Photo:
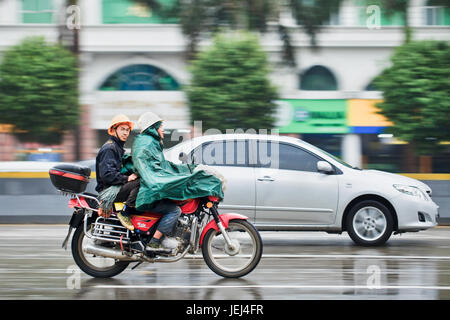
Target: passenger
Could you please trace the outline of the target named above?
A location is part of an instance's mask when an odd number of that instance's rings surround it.
[[[135,206],[136,200],[140,185],[140,181],[137,175],[133,173],[128,175],[121,173],[122,159],[125,151],[124,145],[133,129],[134,125],[127,116],[121,114],[115,116],[112,120],[107,132],[111,136],[108,140],[100,149],[96,158],[96,176],[97,182],[96,191],[99,193],[111,186],[121,186],[120,190],[115,198],[114,202],[125,202],[124,208],[117,216],[123,226],[130,230],[135,230],[130,218],[130,214]]]

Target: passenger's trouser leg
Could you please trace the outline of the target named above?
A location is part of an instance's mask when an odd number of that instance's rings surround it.
[[[115,202],[125,202],[128,208],[129,207],[134,208],[135,206],[137,196],[139,191],[140,183],[140,179],[135,179],[135,180],[128,182],[122,186],[119,192],[116,197]],[[129,211],[125,210],[122,214],[125,216],[129,216]]]
[[[181,208],[171,201],[169,200],[162,200],[157,202],[156,202],[154,206],[150,209],[151,212],[163,214],[160,223],[159,221],[158,229],[162,234],[166,234],[172,231],[178,219],[181,214]]]

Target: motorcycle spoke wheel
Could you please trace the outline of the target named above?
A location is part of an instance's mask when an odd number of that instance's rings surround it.
[[[90,239],[85,236],[84,236],[81,242],[80,252],[82,252],[81,257],[86,265],[92,269],[94,270],[103,271],[107,270],[115,266],[116,260],[111,258],[108,258],[100,256],[96,256],[92,254],[85,253],[83,249],[87,244],[92,243],[94,241]]]
[[[227,229],[227,233],[231,240],[232,246],[228,246],[223,235],[218,231],[211,229],[205,237],[203,245],[203,254],[206,262],[211,269],[218,274],[225,277],[239,277],[245,275],[255,268],[259,261],[262,253],[262,242],[259,234],[252,225],[245,221],[241,220],[230,221]]]
[[[90,254],[84,252],[83,248],[92,240],[85,236],[83,228],[83,224],[77,228],[77,229],[72,240],[72,254],[75,261],[82,271],[93,277],[102,278],[108,278],[116,276],[125,270],[130,262],[124,261],[116,261],[115,259],[97,256]],[[89,227],[90,230],[91,225]]]

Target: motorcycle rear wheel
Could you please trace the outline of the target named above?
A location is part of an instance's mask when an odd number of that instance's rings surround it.
[[[203,240],[202,251],[204,259],[209,268],[217,274],[227,278],[238,278],[244,276],[252,271],[258,264],[262,256],[263,246],[259,233],[254,226],[245,220],[231,220],[228,225],[227,232],[235,248],[229,248],[226,243],[220,231],[211,228],[206,234]]]
[[[83,243],[91,240],[85,236],[83,223],[76,230],[73,236],[71,244],[72,251],[72,255],[76,263],[80,268],[84,272],[89,275],[93,277],[100,278],[108,278],[113,277],[119,274],[125,270],[128,266],[130,262],[124,261],[117,261],[111,258],[95,257],[93,255],[85,253],[83,250]]]

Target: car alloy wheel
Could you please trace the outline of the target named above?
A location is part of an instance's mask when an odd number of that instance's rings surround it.
[[[362,239],[368,241],[375,241],[382,237],[386,230],[387,226],[387,221],[385,216],[381,210],[375,207],[365,207],[357,211],[353,218],[353,228],[358,236]]]
[[[351,208],[346,218],[346,230],[351,238],[356,244],[364,246],[378,246],[384,244],[390,237],[394,229],[394,222],[393,213],[381,202],[374,200],[365,200],[358,203]]]

